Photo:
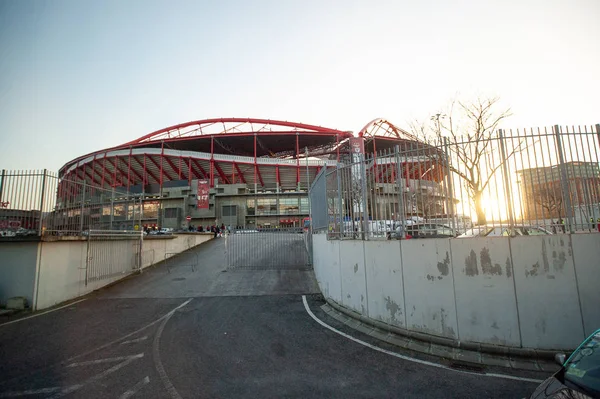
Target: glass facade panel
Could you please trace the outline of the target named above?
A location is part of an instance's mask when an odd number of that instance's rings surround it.
[[[117,217],[124,217],[125,215],[125,205],[123,204],[115,204],[113,210],[114,208],[114,216]]]
[[[308,198],[304,197],[305,198],[300,198],[300,213],[307,214],[309,213],[309,203]]]
[[[255,215],[255,199],[247,199],[247,215]]]
[[[256,215],[262,215],[277,214],[277,198],[264,198],[262,199],[257,199],[256,211]]]
[[[298,204],[299,202],[297,197],[293,197],[295,198],[281,198],[279,201],[280,214],[298,214],[299,208]]]
[[[157,219],[158,217],[158,206],[159,208],[158,202],[154,201],[148,201],[143,203],[143,217],[146,219]]]

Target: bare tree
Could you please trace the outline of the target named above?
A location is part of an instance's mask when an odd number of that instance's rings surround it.
[[[562,218],[563,201],[563,197],[562,190],[560,185],[552,184],[545,184],[547,185],[541,186],[532,193],[534,198],[535,203],[546,209],[550,217],[554,217],[555,213],[559,218]]]
[[[485,99],[479,98],[472,102],[453,101],[446,114],[438,113],[432,118],[432,123],[413,124],[412,129],[414,134],[431,144],[439,146],[447,138],[451,159],[450,170],[464,181],[467,193],[474,204],[479,224],[485,224],[487,220],[483,199],[483,194],[492,181],[495,173],[503,166],[502,158],[498,155],[499,147],[497,132],[500,122],[512,115],[510,109],[499,109],[499,98],[495,97]],[[520,142],[507,149],[506,160],[522,149],[522,143]]]

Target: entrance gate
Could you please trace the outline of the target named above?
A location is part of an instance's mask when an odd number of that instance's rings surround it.
[[[225,245],[226,257],[229,269],[270,270],[312,270],[312,263],[310,257],[311,242],[309,234],[304,232],[302,228],[273,228],[271,229],[244,229],[232,230],[225,237]]]
[[[140,270],[143,238],[143,231],[120,231],[98,230],[89,230],[87,233],[87,246],[86,267],[85,284],[95,281],[112,278],[116,277],[120,275],[124,276]]]

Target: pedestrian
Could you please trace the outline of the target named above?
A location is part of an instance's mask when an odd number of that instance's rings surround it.
[[[565,227],[565,223],[563,219],[561,218],[559,218],[559,221],[560,227],[562,231],[562,233],[565,233],[566,231]]]
[[[600,218],[598,218],[597,221],[597,229],[600,233]]]
[[[556,227],[558,222],[553,220],[552,221],[552,230],[553,234],[556,234],[557,232],[557,227]]]

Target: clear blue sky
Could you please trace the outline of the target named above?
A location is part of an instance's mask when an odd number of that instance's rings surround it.
[[[457,94],[463,98],[479,94],[499,97],[515,114],[505,127],[600,123],[600,0],[410,0],[370,1],[330,0],[219,1],[55,0],[50,1],[0,0],[0,168],[15,169],[47,168],[55,170],[74,157],[99,149],[123,143],[158,129],[189,120],[228,116],[282,119],[356,131],[374,117],[384,117],[403,127],[413,118],[427,118]]]

